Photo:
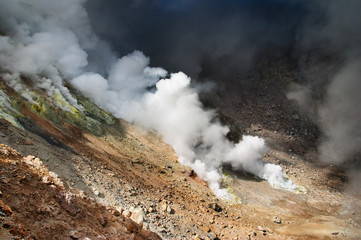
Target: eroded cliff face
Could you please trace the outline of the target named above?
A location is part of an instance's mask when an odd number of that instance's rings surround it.
[[[162,141],[157,133],[115,118],[79,94],[73,94],[83,106],[83,110],[62,109],[39,90],[28,86],[35,101],[31,103],[1,82],[2,95],[0,134],[1,143],[8,145],[1,147],[2,180],[0,184],[3,218],[2,233],[4,237],[32,236],[37,239],[62,238],[66,239],[87,237],[91,239],[144,238],[158,238],[144,229],[155,232],[163,239],[262,239],[356,239],[360,234],[360,199],[345,188],[346,177],[342,171],[333,167],[317,166],[310,162],[306,152],[297,150],[298,145],[295,136],[286,131],[279,131],[266,124],[256,124],[244,129],[250,134],[265,137],[270,150],[264,157],[266,161],[279,164],[285,169],[287,176],[297,184],[304,187],[305,191],[296,193],[273,188],[266,182],[246,173],[235,172],[225,166],[222,184],[234,198],[227,201],[218,199],[205,183],[188,167],[179,164],[173,149]],[[270,110],[272,114],[288,114],[276,107]],[[248,109],[254,114],[260,111],[257,106],[250,104]],[[18,153],[8,147],[16,149]]]

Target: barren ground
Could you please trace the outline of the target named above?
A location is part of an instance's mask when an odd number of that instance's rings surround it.
[[[32,155],[40,158],[48,169],[54,172],[72,188],[81,190],[104,205],[112,206],[126,213],[131,207],[141,208],[144,213],[143,229],[149,229],[165,239],[249,239],[358,239],[361,235],[360,196],[353,196],[343,188],[345,182],[343,173],[331,167],[319,167],[307,161],[301,156],[286,149],[280,149],[278,143],[289,138],[286,134],[257,127],[246,131],[265,137],[271,150],[265,157],[265,160],[280,164],[294,182],[306,188],[307,194],[298,194],[272,188],[266,181],[262,181],[244,173],[237,173],[225,168],[225,185],[234,195],[238,201],[227,202],[217,199],[205,183],[200,179],[187,167],[180,165],[171,147],[164,143],[156,134],[122,121],[115,127],[108,129],[107,134],[97,137],[83,132],[71,125],[66,125],[60,129],[32,113],[26,112],[27,117],[38,127],[26,132],[12,126],[1,120],[0,135],[1,142],[15,149],[25,156]],[[6,191],[13,182],[2,182],[0,186],[3,194],[0,198],[5,204],[13,208],[19,200],[19,196]],[[58,227],[67,228],[58,224],[59,219],[55,217],[46,220],[57,231]],[[18,217],[21,223],[25,222],[20,206]],[[31,217],[36,221],[42,221],[41,213]],[[88,236],[83,232],[79,231],[79,238]],[[275,224],[275,217],[281,220]],[[8,168],[7,173],[14,171]]]

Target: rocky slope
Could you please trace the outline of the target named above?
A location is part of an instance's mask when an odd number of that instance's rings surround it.
[[[156,133],[115,118],[78,94],[74,94],[85,108],[83,112],[62,110],[37,89],[32,90],[36,102],[31,104],[1,82],[2,96],[0,134],[0,142],[10,147],[2,146],[1,168],[2,233],[5,239],[10,236],[17,238],[53,239],[116,239],[120,238],[157,239],[149,230],[157,234],[163,239],[356,239],[361,235],[360,198],[344,189],[345,177],[341,171],[333,167],[319,167],[309,162],[303,151],[298,151],[293,136],[283,131],[277,131],[266,125],[249,125],[244,131],[265,137],[270,149],[264,160],[279,164],[284,168],[289,178],[305,188],[306,192],[295,193],[272,188],[268,183],[246,173],[234,172],[225,166],[223,184],[234,197],[231,201],[218,200],[207,185],[189,168],[179,164],[172,148],[163,142]],[[274,108],[274,113],[279,114],[282,110]],[[257,107],[250,105],[256,115]],[[141,224],[141,228],[129,218]]]
[[[136,239],[160,239],[157,235],[144,230],[142,226],[123,216],[117,209],[104,205],[100,204],[87,196],[84,192],[74,189],[70,189],[55,173],[48,170],[39,159],[33,156],[29,156],[25,157],[16,151],[4,145],[0,145],[1,182],[1,197],[0,204],[2,229],[0,233],[1,239]]]

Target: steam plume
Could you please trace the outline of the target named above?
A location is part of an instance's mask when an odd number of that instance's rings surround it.
[[[319,149],[321,160],[338,165],[348,161],[353,161],[356,154],[360,154],[361,138],[361,110],[359,105],[361,101],[360,89],[361,89],[361,60],[356,60],[351,62],[347,62],[345,66],[335,75],[327,89],[327,97],[325,102],[319,109],[320,122],[322,123],[321,128],[326,135],[327,139],[323,141]]]
[[[338,165],[359,164],[359,160],[361,141],[361,111],[359,105],[361,99],[359,94],[361,87],[361,51],[359,45],[361,38],[359,27],[361,22],[358,16],[358,10],[361,6],[360,1],[355,0],[343,4],[338,1],[320,1],[313,7],[319,10],[310,14],[300,30],[299,48],[303,50],[300,64],[305,81],[302,86],[288,94],[289,98],[297,100],[305,109],[312,105],[316,106],[311,113],[313,119],[320,127],[324,135],[319,147],[320,159],[324,162]]]
[[[193,168],[201,178],[207,181],[212,189],[220,196],[227,196],[226,192],[220,188],[221,175],[219,170],[223,163],[230,163],[235,170],[246,170],[268,181],[275,186],[291,190],[298,187],[289,180],[286,180],[283,175],[282,170],[279,166],[262,162],[263,155],[267,150],[263,139],[251,136],[243,136],[243,140],[240,143],[236,144],[227,140],[226,136],[229,131],[228,127],[222,125],[216,120],[213,112],[204,110],[196,92],[190,86],[190,79],[184,73],[180,72],[172,75],[170,79],[161,79],[156,85],[156,93],[146,93],[141,100],[130,105],[129,113],[125,117],[157,130],[163,137],[165,141],[173,146],[179,158],[180,162]]]
[[[360,194],[360,180],[359,176],[361,171],[361,110],[359,105],[361,101],[360,93],[361,87],[361,49],[359,45],[361,41],[361,33],[359,29],[361,20],[358,16],[361,2],[356,0],[347,1],[347,3],[331,0],[333,1],[318,1],[313,7],[318,10],[311,13],[300,30],[299,47],[302,51],[300,64],[304,80],[299,87],[288,94],[289,99],[296,99],[305,112],[309,112],[310,116],[319,126],[323,134],[322,138],[318,147],[319,159],[324,163],[341,166],[348,173],[349,181],[348,189],[355,193]],[[310,106],[314,106],[312,111],[308,111]]]
[[[107,81],[98,74],[90,74],[82,75],[72,80],[72,84],[82,91],[85,95],[95,97],[100,105],[110,110],[118,116],[130,121],[135,121],[160,133],[166,142],[172,146],[179,158],[180,162],[193,168],[201,178],[208,182],[210,187],[221,197],[228,197],[228,193],[219,186],[222,179],[221,170],[222,164],[229,163],[236,170],[245,170],[267,180],[274,186],[290,190],[297,189],[296,185],[284,177],[281,167],[276,165],[263,162],[262,158],[267,149],[263,139],[251,136],[244,136],[242,141],[236,144],[227,140],[226,136],[229,131],[228,127],[221,125],[217,120],[213,111],[204,110],[197,93],[190,86],[190,78],[181,72],[172,74],[169,79],[162,79],[155,84],[156,89],[154,93],[144,91],[149,83],[154,83],[154,77],[162,77],[166,75],[166,71],[158,68],[151,68],[143,64],[149,60],[141,52],[136,51],[120,59],[111,70],[110,79],[117,77],[117,88],[111,88]],[[126,83],[130,79],[134,79],[130,87]],[[96,85],[100,87],[94,92]],[[127,71],[123,69],[131,69],[132,71]],[[94,87],[88,87],[94,83]],[[94,80],[89,83],[89,79]]]
[[[87,64],[87,58],[86,47],[92,45],[94,37],[91,32],[87,20],[87,16],[86,12],[82,6],[82,1],[70,1],[68,0],[59,2],[38,0],[30,1],[12,1],[0,0],[0,26],[1,30],[5,31],[6,35],[0,37],[0,66],[5,80],[18,91],[22,91],[23,96],[27,98],[26,91],[26,87],[20,83],[19,78],[21,75],[27,77],[34,82],[35,86],[46,90],[50,96],[58,95],[58,97],[64,98],[71,104],[80,107],[63,84],[63,78],[70,78],[80,73]],[[69,7],[73,2],[73,7]],[[87,38],[89,34],[91,38]]]

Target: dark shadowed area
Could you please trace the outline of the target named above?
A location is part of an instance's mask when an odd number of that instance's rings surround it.
[[[207,1],[203,0],[191,1],[134,1],[109,1],[105,4],[99,1],[89,0],[86,5],[94,29],[97,34],[111,43],[115,51],[123,55],[135,49],[140,49],[147,55],[151,56],[153,65],[164,67],[171,71],[183,71],[195,78],[203,71],[208,71],[203,68],[205,64],[222,64],[220,68],[211,70],[224,74],[230,71],[240,73],[250,69],[256,60],[256,56],[260,54],[282,55],[293,49],[297,32],[300,25],[309,11],[309,1],[267,1],[263,0],[251,1]]]

